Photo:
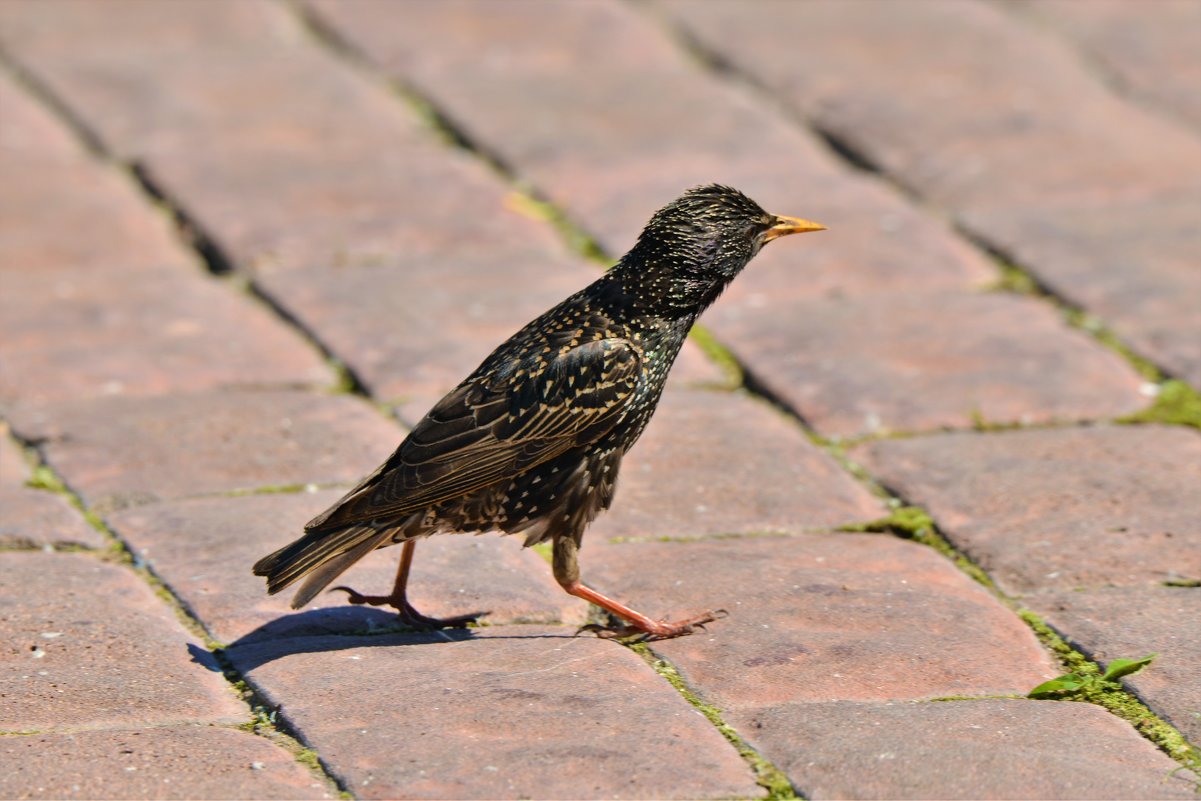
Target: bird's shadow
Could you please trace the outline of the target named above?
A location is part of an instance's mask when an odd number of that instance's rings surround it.
[[[576,636],[575,627],[564,627],[562,634],[543,631],[529,634],[514,634],[510,627],[502,634],[486,626],[479,628],[455,628],[418,632],[399,623],[396,614],[372,608],[336,607],[327,609],[315,609],[283,616],[261,626],[228,644],[210,651],[199,645],[189,643],[188,648],[192,661],[213,672],[223,672],[231,668],[242,674],[279,659],[302,653],[318,653],[368,647],[394,647],[428,646],[482,639],[549,639]]]

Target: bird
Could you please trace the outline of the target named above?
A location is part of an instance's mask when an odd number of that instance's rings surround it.
[[[825,226],[805,219],[773,215],[737,189],[714,183],[693,188],[654,213],[630,250],[598,279],[525,325],[497,348],[469,376],[437,403],[414,427],[388,459],[346,495],[306,525],[302,537],[256,562],[253,573],[266,578],[269,595],[304,579],[291,604],[299,610],[353,564],[378,547],[403,544],[392,593],[371,597],[344,586],[349,603],[393,607],[404,625],[417,629],[464,628],[484,613],[437,619],[420,614],[407,599],[407,586],[417,540],[433,534],[498,532],[525,535],[525,546],[551,542],[554,579],[568,593],[595,604],[616,618],[604,633],[659,640],[684,635],[718,618],[714,611],[677,621],[655,620],[581,583],[578,554],[586,527],[613,502],[620,463],[642,433],[659,403],[669,371],[694,323],[767,242],[786,235],[823,230]]]

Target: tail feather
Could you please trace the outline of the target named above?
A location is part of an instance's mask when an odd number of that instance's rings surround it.
[[[315,574],[303,585],[292,605],[298,609],[339,574],[392,536],[396,528],[380,528],[369,526],[353,526],[330,532],[309,531],[303,537],[258,561],[253,568],[253,574],[267,577],[268,594],[276,594],[309,573]]]
[[[292,608],[299,609],[305,605],[338,576],[360,559],[380,545],[382,541],[390,537],[391,530],[373,530],[376,535],[362,541],[344,553],[333,557],[313,569],[297,591],[291,602]]]

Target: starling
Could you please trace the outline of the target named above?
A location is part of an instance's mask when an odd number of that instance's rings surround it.
[[[344,587],[351,603],[396,607],[403,623],[423,629],[466,625],[474,615],[438,620],[421,615],[406,599],[406,585],[417,539],[436,533],[524,533],[526,545],[553,542],[553,575],[565,591],[599,606],[627,623],[616,630],[656,638],[679,636],[714,618],[712,613],[676,622],[655,621],[580,583],[577,555],[586,526],[613,501],[619,464],[644,429],[658,403],[670,368],[694,322],[765,243],[784,235],[825,229],[807,220],[772,215],[738,191],[718,184],[694,188],[654,214],[631,250],[602,277],[526,325],[491,354],[417,424],[388,460],[333,506],[307,524],[303,537],[255,563],[253,573],[266,577],[272,595],[305,577],[291,605],[300,609],[336,577],[375,548],[404,543],[392,594],[368,597]]]

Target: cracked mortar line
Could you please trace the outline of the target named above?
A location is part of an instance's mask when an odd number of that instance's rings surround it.
[[[978,231],[961,220],[956,212],[933,203],[901,178],[885,170],[875,159],[815,118],[772,93],[762,79],[737,65],[705,43],[700,37],[680,24],[665,11],[638,3],[629,3],[655,22],[678,47],[700,67],[772,109],[802,134],[815,135],[838,160],[894,189],[920,212],[936,219],[991,261],[999,274],[994,288],[1032,296],[1051,304],[1070,326],[1084,332],[1100,345],[1118,354],[1141,376],[1160,387],[1176,382],[1188,384],[1169,370],[1140,354],[1120,338],[1102,321],[1042,282],[1031,268],[1023,265],[1004,249],[993,242],[986,232]],[[1130,418],[1154,412],[1155,402],[1147,410],[1120,418],[1114,422],[1136,422]],[[1014,288],[1011,279],[1016,273],[1023,283],[1037,291],[1025,291]],[[1201,420],[1185,424],[1201,427]]]

